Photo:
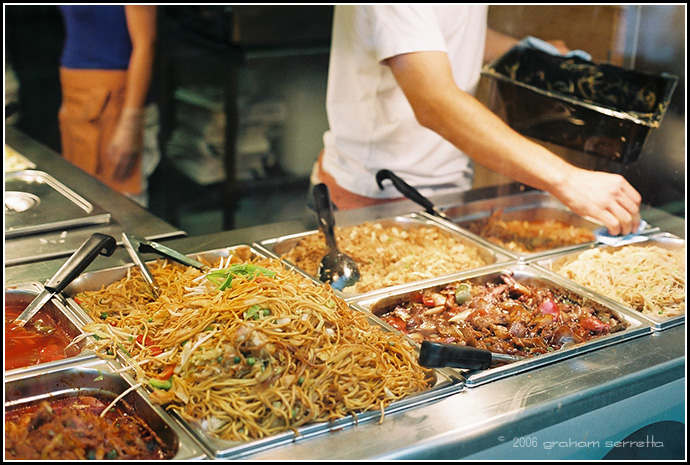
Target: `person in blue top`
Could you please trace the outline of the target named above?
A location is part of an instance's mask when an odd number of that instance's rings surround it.
[[[63,157],[117,191],[131,197],[139,196],[144,189],[141,151],[143,142],[144,112],[151,83],[156,36],[156,6],[144,5],[60,5],[60,10],[64,18],[66,37],[60,64],[60,77],[63,96],[59,116]]]

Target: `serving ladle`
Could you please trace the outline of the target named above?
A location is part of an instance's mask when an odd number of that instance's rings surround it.
[[[329,192],[326,184],[322,183],[314,186],[314,198],[321,231],[325,235],[328,251],[321,261],[318,270],[318,276],[321,281],[328,283],[335,289],[341,291],[345,288],[353,285],[359,281],[360,277],[359,269],[354,259],[340,251],[337,245],[335,234],[335,223],[331,201]]]

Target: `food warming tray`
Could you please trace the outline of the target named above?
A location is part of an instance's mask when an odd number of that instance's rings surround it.
[[[491,80],[487,105],[512,127],[522,134],[624,164],[634,162],[640,155],[650,129],[659,127],[679,78],[666,73],[655,74],[622,68],[611,64],[598,64],[575,57],[556,56],[536,49],[516,46],[483,69],[482,74]]]
[[[5,209],[5,237],[10,238],[40,233],[62,229],[69,229],[87,225],[105,224],[110,222],[111,215],[96,205],[89,202],[45,172],[33,170],[24,170],[5,173],[5,191],[4,195]]]
[[[639,247],[644,247],[653,245],[673,251],[681,250],[685,248],[685,240],[679,238],[669,233],[659,233],[648,236],[646,241],[633,244],[620,246],[616,247],[612,246],[598,245],[603,251],[612,251],[619,248],[632,246]],[[650,321],[654,330],[663,330],[676,325],[685,323],[685,314],[671,317],[661,317],[652,315],[644,314],[620,302],[615,303],[624,306],[641,319]],[[584,251],[573,251],[568,253],[539,260],[533,262],[535,266],[560,275],[559,270],[568,263],[576,259]],[[616,301],[607,296],[602,296],[602,299],[614,302]]]
[[[621,331],[592,339],[579,344],[559,349],[549,353],[526,358],[520,361],[483,370],[457,370],[465,380],[465,385],[470,388],[530,370],[606,346],[610,346],[619,342],[652,333],[649,322],[627,309],[612,302],[607,302],[589,291],[555,275],[546,274],[528,264],[514,263],[507,265],[495,265],[491,267],[458,274],[441,278],[394,291],[390,291],[356,300],[352,303],[380,316],[396,304],[408,301],[413,293],[428,289],[437,290],[443,288],[446,284],[461,281],[473,282],[479,284],[496,281],[505,270],[511,272],[516,281],[521,284],[530,283],[540,286],[545,286],[568,297],[581,305],[588,305],[596,309],[609,309],[623,321],[628,322],[628,327]]]
[[[135,414],[153,430],[167,449],[172,452],[170,459],[177,460],[202,459],[207,458],[201,447],[160,407],[149,402],[143,388],[131,389],[132,385],[127,382],[125,378],[113,371],[117,367],[95,357],[89,360],[83,360],[57,366],[46,366],[41,369],[5,373],[5,411],[31,405],[44,400],[52,400],[66,397],[87,396],[97,397],[105,403],[109,403],[119,396],[124,395],[123,400],[133,409]]]
[[[287,432],[261,439],[246,442],[222,440],[208,434],[198,427],[182,418],[175,412],[168,413],[192,436],[203,446],[205,451],[213,458],[221,459],[238,458],[277,446],[307,439],[316,435],[331,433],[360,423],[381,419],[381,410],[359,413],[356,418],[347,417],[328,423],[317,423],[298,428],[296,432]],[[390,404],[385,410],[385,416],[401,411],[413,408],[419,405],[432,402],[462,390],[462,380],[453,370],[432,370],[432,385],[428,390]],[[120,267],[84,274],[72,282],[65,290],[66,295],[74,295],[83,291],[99,289],[125,276],[135,265],[126,265]],[[221,249],[201,252],[187,255],[197,260],[212,263],[231,254],[239,245]],[[253,256],[276,259],[259,248],[250,246]],[[370,315],[370,323],[388,329],[387,325],[382,325],[379,319]],[[294,271],[308,278],[317,285],[322,284],[299,270]],[[120,358],[112,363],[124,367],[122,354],[118,354]],[[73,299],[68,297],[67,301],[71,307],[80,308]],[[126,374],[122,374],[131,383],[135,382]],[[351,307],[352,311],[362,311],[356,308]]]
[[[558,221],[574,227],[583,228],[593,233],[603,228],[602,226],[577,215],[571,211],[552,195],[542,191],[528,191],[518,194],[498,197],[476,201],[444,209],[444,213],[451,219],[453,223],[480,240],[489,247],[493,247],[514,258],[522,260],[530,260],[540,257],[588,247],[594,244],[594,241],[554,248],[550,250],[531,252],[514,251],[500,245],[490,242],[484,237],[479,236],[469,231],[472,225],[476,222],[485,221],[492,213],[501,211],[500,218],[503,220],[538,221],[551,220]]]
[[[379,224],[385,227],[397,226],[405,230],[422,226],[427,227],[438,228],[456,237],[462,244],[477,248],[482,259],[488,264],[507,262],[513,259],[510,255],[487,244],[465,231],[456,228],[444,221],[439,221],[432,216],[418,213],[412,213],[388,218],[384,218],[370,221],[374,224]],[[270,239],[262,241],[257,245],[262,248],[271,256],[278,258],[294,248],[302,238],[319,234],[318,230],[304,232]],[[381,288],[364,293],[335,291],[347,301],[352,299],[380,292]],[[356,224],[343,224],[339,227],[353,226]],[[313,278],[318,278],[310,274],[304,273]],[[451,271],[443,274],[450,274],[457,271]],[[399,286],[390,286],[394,288]]]

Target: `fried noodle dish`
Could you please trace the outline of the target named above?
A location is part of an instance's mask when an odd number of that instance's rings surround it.
[[[436,227],[424,226],[405,228],[395,225],[389,226],[378,223],[367,222],[363,224],[335,229],[338,244],[342,252],[352,257],[357,263],[361,277],[357,283],[346,288],[343,292],[356,293],[363,293],[387,287],[435,277],[486,265],[487,261],[482,256],[478,248],[464,242],[450,233]],[[281,257],[313,276],[317,276],[320,261],[328,251],[324,235],[321,232],[301,238],[293,248]]]
[[[126,277],[99,290],[79,293],[74,299],[98,322],[86,326],[87,334],[95,336],[97,352],[105,358],[122,353],[138,381],[152,389],[151,400],[165,406],[209,434],[223,440],[244,441],[266,437],[316,422],[325,422],[371,410],[380,410],[382,421],[385,407],[395,401],[430,388],[432,372],[419,366],[413,346],[398,335],[371,324],[364,314],[353,310],[326,285],[318,285],[274,259],[254,257],[248,247],[241,247],[207,272],[161,260],[151,263],[149,267],[161,289],[161,296],[154,301],[137,269],[131,269]]]
[[[685,247],[675,251],[654,245],[642,246],[628,245],[617,249],[603,250],[596,248],[582,252],[575,259],[555,268],[558,273],[594,291],[607,296],[646,315],[658,317],[672,317],[685,314],[686,296],[685,276],[686,272]]]
[[[501,218],[502,212],[501,210],[492,213],[489,217],[471,223],[468,228],[472,232],[495,244],[515,252],[528,253],[547,251],[552,249],[594,241],[595,237],[593,232],[585,228],[579,227],[555,220],[506,220]]]

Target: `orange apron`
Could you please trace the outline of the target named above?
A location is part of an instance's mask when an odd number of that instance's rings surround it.
[[[138,157],[127,178],[117,180],[114,175],[114,167],[105,161],[105,152],[117,125],[124,99],[127,72],[115,70],[79,70],[60,68],[60,74],[62,89],[62,103],[59,113],[59,117],[62,145],[62,154],[65,159],[120,193],[127,194],[138,194],[142,192],[141,157]]]

